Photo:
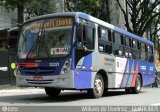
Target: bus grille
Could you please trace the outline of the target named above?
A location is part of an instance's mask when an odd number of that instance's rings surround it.
[[[26,79],[27,83],[34,84],[49,84],[53,82],[53,80],[45,80],[39,81],[31,80],[27,79],[27,81]]]
[[[55,70],[55,68],[51,67],[23,67],[23,70],[24,74],[29,75],[40,75],[49,74],[53,74]]]

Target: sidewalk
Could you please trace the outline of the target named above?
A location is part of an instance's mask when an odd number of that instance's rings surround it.
[[[12,94],[23,94],[21,93],[26,94],[40,93],[44,93],[45,92],[43,88],[39,88],[27,87],[22,87],[24,88],[20,87],[13,86],[7,85],[3,85],[5,86],[0,86],[0,95],[5,94],[9,95]]]

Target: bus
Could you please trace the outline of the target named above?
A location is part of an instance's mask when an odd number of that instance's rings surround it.
[[[45,15],[28,20],[23,24],[20,33],[18,43],[18,49],[15,73],[16,77],[17,86],[22,87],[40,87],[44,88],[47,95],[51,97],[55,97],[59,95],[62,90],[86,90],[91,97],[95,98],[99,98],[103,95],[107,93],[108,89],[124,89],[128,93],[132,93],[137,94],[141,92],[141,87],[154,83],[155,79],[154,50],[154,44],[148,40],[126,31],[101,20],[84,13],[80,12],[66,12],[64,13],[57,13]]]

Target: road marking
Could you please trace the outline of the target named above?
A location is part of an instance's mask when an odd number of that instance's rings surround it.
[[[151,104],[154,106],[160,106],[160,103],[155,103],[157,104]]]

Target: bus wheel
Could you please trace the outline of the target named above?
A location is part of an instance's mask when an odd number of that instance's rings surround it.
[[[97,74],[94,81],[93,89],[89,89],[88,92],[90,96],[94,98],[98,98],[102,97],[104,90],[104,81],[102,76],[100,75],[102,74]]]
[[[49,87],[45,88],[45,90],[46,94],[50,97],[55,97],[59,96],[59,95],[61,91],[62,90],[55,88],[50,88]]]
[[[108,94],[108,88],[105,88],[103,94],[103,96],[107,96]]]
[[[141,84],[141,79],[140,75],[137,75],[136,79],[136,83],[135,87],[131,88],[132,93],[135,94],[139,94],[141,90],[142,85]]]
[[[127,94],[131,94],[132,93],[132,89],[130,88],[126,88],[125,91]]]

